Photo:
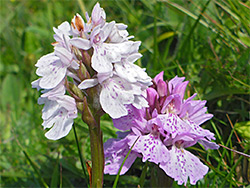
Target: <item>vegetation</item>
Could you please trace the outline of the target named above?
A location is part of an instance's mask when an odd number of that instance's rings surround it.
[[[172,0],[150,1],[146,0],[136,1],[117,0],[119,1],[99,1],[107,15],[107,21],[113,20],[127,24],[129,33],[142,42],[140,49],[143,56],[137,63],[142,67],[146,67],[149,75],[153,77],[163,69],[165,73],[165,79],[169,80],[176,75],[185,77],[189,81],[187,97],[196,92],[199,99],[207,100],[208,111],[214,114],[214,118],[202,126],[215,133],[217,143],[222,145],[219,150],[205,150],[199,146],[188,149],[195,154],[210,168],[209,173],[193,187],[230,187],[247,186],[250,182],[250,159],[234,151],[249,154],[250,146],[250,94],[250,0]],[[65,20],[70,22],[76,12],[84,16],[85,11],[91,12],[95,1],[68,1],[44,0],[40,1],[26,0],[21,1],[11,0],[2,0],[0,6],[0,16],[1,20],[0,31],[1,50],[0,61],[0,130],[0,187],[86,187],[87,183],[79,158],[78,150],[73,129],[68,136],[58,141],[51,141],[46,139],[42,127],[41,111],[42,107],[37,104],[39,94],[36,90],[31,88],[31,82],[37,78],[34,65],[41,56],[53,51],[53,46],[49,45],[54,41],[52,26],[56,27]],[[153,185],[155,172],[154,167],[147,163],[142,163],[141,159],[137,159],[135,163],[126,175],[120,176],[117,187],[137,187],[138,183],[142,187],[149,187]],[[86,161],[90,160],[90,147],[87,126],[81,122],[80,116],[75,122],[75,126],[83,158]],[[116,129],[112,125],[110,118],[106,116],[102,118],[101,127],[104,133],[104,141],[115,136]],[[104,187],[109,187],[113,185],[115,176],[104,175]],[[182,187],[174,183],[172,187]]]

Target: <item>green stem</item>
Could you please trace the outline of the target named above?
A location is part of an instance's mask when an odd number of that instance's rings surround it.
[[[96,117],[88,124],[89,128],[90,139],[91,149],[91,156],[92,164],[91,183],[91,187],[98,188],[102,187],[103,185],[103,180],[104,160],[104,155],[103,146],[102,133],[100,127],[100,117]]]
[[[76,142],[79,156],[83,172],[84,172],[85,179],[87,183],[88,188],[89,186],[89,181],[88,177],[86,173],[86,169],[85,169],[82,155],[79,144],[77,135],[76,130],[74,125],[73,123],[73,128]]]

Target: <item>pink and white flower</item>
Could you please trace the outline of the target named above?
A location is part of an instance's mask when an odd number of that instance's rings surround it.
[[[94,100],[96,104],[92,104],[99,107],[101,105],[102,109],[113,118],[118,118],[128,114],[127,109],[125,105],[131,104],[137,108],[147,107],[147,102],[145,98],[147,88],[151,83],[151,78],[144,72],[146,71],[133,63],[142,56],[138,52],[141,42],[137,41],[129,41],[134,36],[129,36],[126,25],[120,23],[118,24],[114,21],[110,22],[106,22],[106,14],[98,2],[94,7],[90,17],[86,13],[86,18],[87,22],[85,23],[82,17],[78,13],[73,17],[71,24],[64,22],[56,28],[54,26],[54,39],[57,41],[51,44],[54,46],[54,52],[41,57],[36,64],[37,69],[36,73],[40,78],[31,83],[33,88],[41,89],[43,93],[39,100],[39,104],[44,104],[43,117],[44,122],[43,127],[52,129],[45,135],[51,139],[58,139],[66,135],[70,129],[76,115],[72,116],[70,114],[76,114],[76,102],[81,102],[82,98],[69,89],[69,79],[75,85],[82,89],[82,96],[95,97],[93,96],[88,96],[88,89],[98,85],[99,90],[96,90],[95,96],[99,96],[99,100]],[[65,87],[72,96],[72,97],[65,95]],[[49,108],[55,109],[51,111]],[[64,88],[59,90],[58,88]]]
[[[98,3],[97,3],[93,10],[90,18],[88,18],[88,24],[85,24],[90,32],[85,32],[84,35],[70,39],[70,43],[75,47],[83,51],[93,49],[93,54],[91,58],[91,66],[97,74],[90,79],[86,79],[81,82],[78,87],[81,89],[87,89],[95,86],[99,84],[101,86],[100,95],[100,103],[104,111],[109,114],[113,118],[118,118],[127,114],[126,104],[131,104],[139,108],[147,106],[147,103],[144,97],[145,97],[146,88],[151,84],[151,79],[143,69],[133,63],[142,55],[137,52],[141,43],[138,40],[137,42],[129,41],[130,38],[126,29],[127,26],[123,24],[117,24],[113,21],[108,24],[105,20],[106,18],[105,13]]]
[[[179,184],[186,184],[189,178],[191,184],[195,184],[200,179],[208,172],[208,167],[201,163],[199,159],[191,153],[184,149],[194,145],[198,142],[203,145],[207,149],[217,149],[218,145],[212,142],[211,139],[215,139],[213,133],[200,127],[202,123],[212,118],[212,114],[206,114],[207,109],[204,101],[194,100],[195,95],[184,101],[184,95],[186,88],[188,82],[183,82],[184,78],[176,77],[168,82],[163,82],[163,71],[153,79],[154,85],[147,89],[147,98],[149,107],[140,109],[135,108],[131,105],[127,106],[129,115],[113,120],[115,127],[123,131],[129,131],[121,138],[112,143],[114,145],[105,145],[105,154],[106,162],[105,173],[114,174],[118,172],[120,163],[125,157],[114,148],[118,147],[127,151],[135,144],[132,150],[132,157],[138,156],[142,157],[142,162],[149,161],[154,163],[164,170],[166,174],[174,179]],[[123,174],[127,171],[132,164],[130,163],[122,170]]]

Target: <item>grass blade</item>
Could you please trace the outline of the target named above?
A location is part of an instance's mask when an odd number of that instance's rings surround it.
[[[88,188],[89,186],[89,179],[86,172],[86,168],[85,170],[82,154],[80,148],[80,146],[78,140],[77,134],[76,131],[74,123],[73,125],[74,134],[75,138],[77,147],[80,160],[82,169],[84,174],[85,180],[87,183]]]
[[[56,164],[54,168],[54,170],[52,175],[51,184],[50,182],[50,187],[58,187],[59,173],[59,155],[60,155],[58,152],[58,158],[57,156]]]
[[[125,162],[132,150],[135,144],[139,138],[139,135],[138,137],[135,141],[130,149],[124,159],[120,167],[114,182],[113,187],[114,188],[118,187],[117,186],[118,181],[119,179],[120,173]]]
[[[17,142],[26,158],[28,160],[31,165],[33,169],[37,175],[38,180],[41,185],[46,188],[50,188],[49,187],[44,180],[41,175],[37,166],[36,165],[31,159],[28,154],[23,148],[18,140],[17,141]]]
[[[148,169],[148,161],[146,161],[145,166],[144,164],[143,168],[140,178],[139,184],[141,188],[143,187],[145,181],[147,169]]]

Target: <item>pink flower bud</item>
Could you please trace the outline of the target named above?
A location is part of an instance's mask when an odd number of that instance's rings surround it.
[[[159,97],[159,96],[155,89],[151,88],[148,88],[147,91],[147,100],[149,104],[149,106],[153,106],[155,103],[155,99],[158,99]]]
[[[155,76],[156,77],[152,80],[155,82],[156,85],[160,79],[161,80],[163,81],[163,77],[164,71],[161,72]]]
[[[167,86],[166,82],[162,81],[164,80],[159,80],[157,84],[157,91],[160,97],[166,96],[167,94]]]

